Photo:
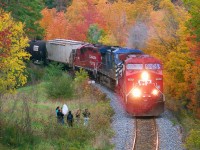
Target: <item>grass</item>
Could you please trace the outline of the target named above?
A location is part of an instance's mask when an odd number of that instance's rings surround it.
[[[46,149],[66,149],[66,148],[75,150],[78,149],[89,149],[93,150],[98,149],[113,149],[112,145],[108,142],[110,138],[113,134],[110,126],[110,122],[113,112],[109,105],[109,100],[99,100],[98,96],[91,96],[90,95],[79,98],[65,99],[52,99],[48,98],[45,92],[45,88],[46,82],[44,81],[39,83],[32,86],[29,86],[18,89],[16,94],[8,95],[2,98],[2,102],[3,106],[1,118],[2,122],[1,131],[0,137],[4,137],[4,139],[0,138],[0,142],[2,147],[7,147],[11,149],[35,149],[39,150]],[[84,123],[82,121],[80,125],[74,124],[76,125],[72,128],[67,127],[67,125],[62,126],[58,125],[55,112],[55,108],[58,106],[62,106],[65,102],[69,108],[75,116],[75,111],[80,108],[82,109],[88,108],[92,115],[90,121],[89,125],[86,129],[82,124]],[[27,140],[27,136],[28,136],[30,140]],[[83,121],[83,118],[80,119]],[[94,98],[98,97],[98,99]],[[66,115],[65,120],[66,122]]]
[[[4,145],[3,146],[0,142],[0,149],[3,150],[9,150],[10,148]]]

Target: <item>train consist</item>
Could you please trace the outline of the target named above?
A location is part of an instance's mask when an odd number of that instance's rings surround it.
[[[31,59],[36,63],[47,63],[49,60],[59,62],[66,64],[76,70],[82,68],[88,71],[97,81],[106,86],[116,91],[120,96],[122,100],[125,110],[130,114],[134,116],[159,116],[164,110],[163,78],[162,71],[162,66],[161,62],[157,59],[151,56],[144,54],[141,50],[124,48],[123,47],[113,46],[97,45],[78,41],[59,39],[44,41],[30,41],[30,47],[27,48],[27,50],[32,55]]]

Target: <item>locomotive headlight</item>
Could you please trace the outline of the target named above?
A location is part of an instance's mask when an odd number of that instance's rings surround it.
[[[152,94],[156,96],[157,94],[158,96],[159,91],[156,89],[155,88],[152,92]]]
[[[145,72],[142,72],[141,76],[142,80],[146,81],[149,80],[149,76],[148,72],[144,71]]]
[[[132,95],[135,97],[140,97],[142,93],[141,94],[141,90],[137,88],[136,88],[132,90]]]

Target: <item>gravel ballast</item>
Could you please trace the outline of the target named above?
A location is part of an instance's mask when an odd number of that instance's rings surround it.
[[[159,143],[159,148],[162,150],[182,150],[184,149],[182,141],[182,137],[180,127],[179,125],[173,125],[172,121],[170,120],[174,119],[174,117],[167,109],[161,116],[156,119],[157,125],[158,125],[159,135],[160,140]]]
[[[104,93],[105,93],[110,100],[111,107],[113,108],[115,113],[112,119],[112,127],[115,133],[115,136],[114,136],[111,141],[115,146],[114,150],[131,150],[133,143],[133,137],[135,128],[134,125],[134,117],[129,116],[125,111],[122,105],[118,96],[112,91],[100,85],[96,84],[95,85]],[[165,111],[161,116],[156,119],[156,121],[158,126],[159,134],[159,149],[162,150],[183,150],[183,144],[181,140],[181,136],[180,129],[178,125],[173,125],[173,123],[169,120],[173,117],[169,111]]]

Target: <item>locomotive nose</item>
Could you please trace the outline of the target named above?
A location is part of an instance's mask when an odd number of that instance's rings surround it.
[[[143,71],[141,75],[142,80],[145,81],[149,80],[149,73],[147,71]]]

